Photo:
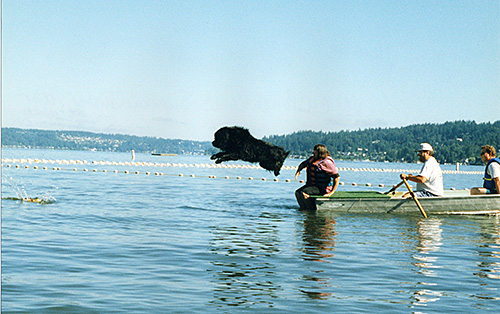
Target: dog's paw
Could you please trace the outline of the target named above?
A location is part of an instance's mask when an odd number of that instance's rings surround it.
[[[210,159],[213,160],[222,158],[227,154],[224,152],[221,152],[217,153],[211,156]],[[217,162],[220,163],[220,162],[221,161]]]

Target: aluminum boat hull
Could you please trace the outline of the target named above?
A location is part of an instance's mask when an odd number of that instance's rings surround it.
[[[411,214],[422,215],[412,198],[406,199],[402,198],[403,192],[398,192],[392,195],[385,195],[381,193],[373,192],[337,192],[331,197],[325,197],[319,196],[315,197],[318,210],[332,210],[341,213],[381,213],[404,214]],[[419,198],[420,203],[428,215],[444,215],[477,214],[496,215],[500,214],[500,195],[469,195],[469,191],[446,191],[444,197],[433,197]]]

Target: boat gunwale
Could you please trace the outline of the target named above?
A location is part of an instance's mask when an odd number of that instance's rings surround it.
[[[408,199],[411,200],[411,198],[403,198],[401,195],[397,196],[386,195],[389,197],[369,197],[371,196],[365,197],[362,196],[358,197],[345,197],[337,196],[333,195],[329,197],[325,196],[312,195],[311,197],[315,199],[320,201],[355,200],[361,200],[372,201],[370,200],[385,201],[404,200]],[[432,197],[426,197],[418,198],[421,202],[423,199],[426,203],[428,199],[429,200],[464,199],[470,199],[493,198],[500,198],[500,194],[491,194],[469,195],[461,195],[457,193],[457,195],[448,195]]]
[[[500,215],[500,194],[465,195],[458,190],[455,194],[453,191],[444,196],[419,198],[424,207],[428,206],[429,214],[438,215]],[[332,210],[341,213],[353,212],[350,209],[357,204],[361,203],[365,204],[369,203],[373,203],[375,207],[382,206],[394,206],[389,204],[398,204],[397,207],[404,206],[409,206],[408,203],[412,202],[412,198],[406,198],[400,197],[404,194],[400,192],[396,197],[394,195],[367,197],[360,196],[358,197],[343,197],[339,196],[335,197],[315,196],[311,196],[314,198],[319,210]],[[484,202],[484,209],[476,208],[472,204],[470,210],[461,208],[452,209],[453,204],[462,201],[469,204],[477,201]],[[351,204],[347,210],[338,210],[332,206],[337,203],[346,203]],[[362,210],[354,212],[373,213],[382,213],[385,211],[366,211]],[[391,209],[386,213],[393,213],[396,208]],[[450,210],[442,208],[450,205]],[[449,204],[441,204],[449,201]],[[491,202],[493,202],[493,208],[491,208]],[[438,207],[433,209],[433,205]],[[404,212],[408,214],[411,212]]]
[[[348,200],[352,199],[365,200],[382,200],[386,201],[391,200],[399,200],[412,199],[410,198],[402,198],[403,192],[396,192],[396,194],[387,194],[379,192],[370,191],[343,191],[341,192],[350,194],[352,192],[352,196],[345,197],[334,194],[330,196],[316,195],[311,195],[311,197],[317,200],[325,201]],[[453,190],[451,191],[446,191],[444,196],[426,197],[420,197],[417,199],[426,201],[429,200],[457,199],[464,199],[487,198],[500,198],[500,194],[480,194],[476,195],[464,194],[462,190]],[[363,195],[359,192],[377,193],[378,196],[354,196],[357,195]]]

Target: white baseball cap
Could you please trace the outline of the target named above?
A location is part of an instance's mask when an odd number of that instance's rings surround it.
[[[423,151],[433,151],[433,149],[431,145],[427,143],[421,143],[419,149],[415,150],[416,152]]]

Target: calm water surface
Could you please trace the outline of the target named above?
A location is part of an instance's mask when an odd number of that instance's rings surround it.
[[[495,217],[407,217],[400,215],[336,215],[330,212],[299,212],[293,193],[301,184],[293,180],[294,170],[283,170],[278,182],[273,182],[273,175],[261,169],[188,167],[118,166],[90,164],[78,165],[10,163],[11,167],[2,166],[2,313],[345,313],[500,313],[500,220]],[[1,158],[26,158],[99,161],[130,161],[130,154],[65,151],[3,149]],[[343,171],[341,181],[390,185],[398,182],[398,173],[384,173]],[[164,163],[213,164],[206,156],[156,157],[138,154],[136,160]],[[464,188],[480,184],[481,175],[445,174],[445,188]],[[416,173],[421,166],[414,164],[352,163],[338,161],[339,167],[413,169]],[[43,197],[52,201],[47,204],[20,202],[14,186],[31,197]],[[389,187],[357,187],[346,185],[339,188],[345,190],[368,189],[386,191]],[[288,160],[287,165],[296,166],[301,160]],[[481,170],[483,167],[462,167],[461,170]]]

